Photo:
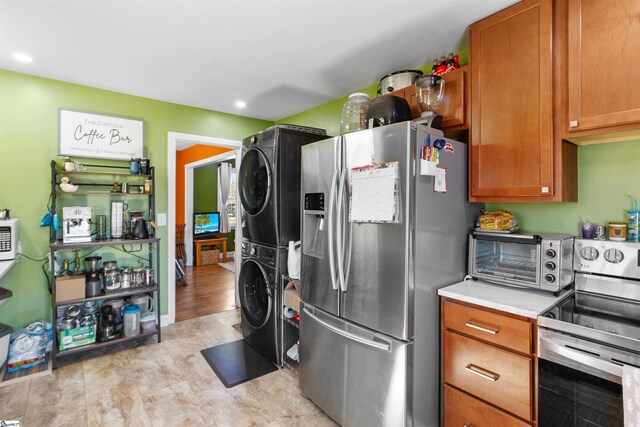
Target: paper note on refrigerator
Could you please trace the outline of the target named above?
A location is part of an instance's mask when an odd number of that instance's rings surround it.
[[[436,168],[435,172],[434,185],[434,191],[437,192],[441,192],[445,193],[447,191],[446,178],[446,169],[444,168]]]
[[[350,192],[349,221],[354,222],[399,222],[399,185],[398,162],[392,162],[380,165],[370,165],[349,170],[351,187]]]

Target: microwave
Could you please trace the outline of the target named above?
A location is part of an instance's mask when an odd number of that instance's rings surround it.
[[[570,236],[546,235],[548,236],[487,232],[475,230],[470,233],[469,242],[469,275],[474,278],[505,285],[538,289],[547,291],[558,292],[574,282],[573,259],[574,238]]]
[[[16,258],[18,254],[18,230],[19,226],[18,219],[10,219],[6,220],[0,220],[0,261],[7,260],[11,260]]]

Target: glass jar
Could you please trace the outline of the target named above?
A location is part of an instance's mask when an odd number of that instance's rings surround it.
[[[79,323],[80,327],[94,327],[96,324],[96,320],[93,314],[86,314],[81,318]]]
[[[121,270],[116,268],[111,270],[105,270],[105,289],[108,291],[113,291],[121,288],[122,284],[122,275]]]
[[[59,331],[70,330],[75,328],[77,323],[75,318],[62,317],[58,322],[58,329]]]
[[[341,134],[367,129],[367,125],[366,121],[367,113],[370,102],[370,97],[365,93],[352,93],[343,107],[341,119]]]
[[[133,286],[133,269],[128,267],[126,267],[122,269],[122,279],[121,281],[123,290],[124,289],[129,288]]]
[[[132,286],[135,287],[144,286],[144,281],[143,277],[144,273],[144,268],[140,267],[138,267],[132,269]]]
[[[136,305],[128,305],[123,308],[124,321],[124,325],[123,329],[125,336],[130,337],[138,335],[140,332],[140,308]]]

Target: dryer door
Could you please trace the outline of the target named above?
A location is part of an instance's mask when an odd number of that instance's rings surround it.
[[[264,153],[256,148],[250,148],[243,156],[240,168],[239,178],[241,187],[240,190],[240,196],[242,207],[247,214],[251,215],[256,215],[263,211],[268,204],[272,185],[272,176],[268,161]]]
[[[262,267],[256,262],[252,260],[247,260],[242,265],[240,273],[239,282],[241,308],[244,316],[251,326],[257,329],[261,328],[268,320],[271,314],[272,306],[270,295],[271,291],[268,286],[269,282],[267,275]]]

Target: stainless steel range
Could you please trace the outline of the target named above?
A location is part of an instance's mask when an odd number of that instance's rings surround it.
[[[538,353],[539,359],[538,426],[580,425],[623,426],[622,369],[625,364],[640,368],[640,247],[638,243],[576,239],[574,253],[575,291],[538,317]]]

